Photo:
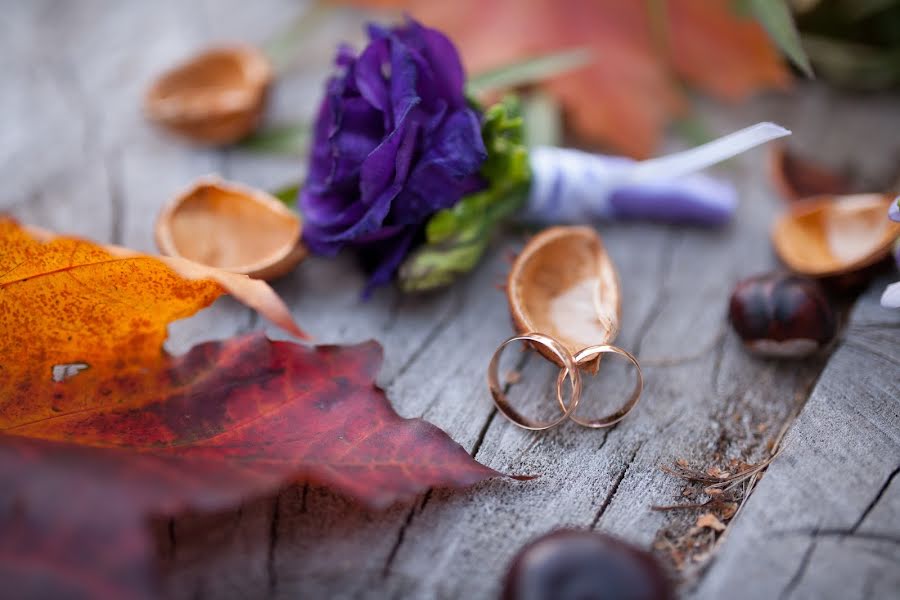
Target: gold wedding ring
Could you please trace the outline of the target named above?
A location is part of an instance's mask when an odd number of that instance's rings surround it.
[[[548,429],[556,426],[569,419],[584,427],[597,429],[611,426],[620,421],[635,407],[641,396],[643,389],[643,376],[639,361],[630,353],[613,345],[597,345],[586,347],[573,355],[557,340],[551,336],[535,332],[512,336],[499,345],[493,355],[488,368],[488,383],[494,403],[499,411],[510,421],[522,428],[535,431]],[[528,342],[546,347],[562,364],[556,383],[556,399],[563,413],[553,421],[542,422],[530,419],[524,416],[510,404],[506,391],[500,384],[499,375],[499,362],[504,349],[510,344],[517,341]],[[582,419],[575,415],[581,399],[582,381],[578,367],[589,362],[597,356],[605,353],[613,353],[624,357],[634,365],[636,374],[635,384],[627,401],[612,413],[597,419]],[[570,380],[571,396],[567,404],[564,398],[564,386],[566,379]]]
[[[575,413],[574,409],[570,411],[569,418],[577,424],[590,428],[604,428],[612,425],[620,421],[634,408],[641,396],[643,388],[643,377],[640,365],[636,358],[630,353],[613,345],[598,345],[585,348],[576,353],[574,357],[576,365],[581,365],[604,353],[613,353],[623,356],[634,365],[636,372],[635,384],[631,394],[626,402],[614,412],[601,418],[590,420],[581,419]],[[558,386],[566,378],[567,372],[564,367],[560,372],[558,379]],[[559,405],[564,406],[562,398],[558,396]]]
[[[488,383],[491,394],[497,409],[508,419],[515,424],[525,429],[536,431],[548,429],[554,427],[567,419],[576,409],[581,396],[581,377],[574,358],[560,342],[549,336],[538,333],[527,333],[511,337],[499,345],[491,359],[488,370]],[[557,379],[557,397],[563,412],[561,416],[551,422],[541,422],[532,420],[524,416],[511,405],[505,392],[499,381],[499,361],[503,351],[508,345],[517,341],[526,341],[542,345],[552,352],[564,365],[563,369],[566,374]],[[568,405],[564,402],[562,387],[567,376],[571,382],[571,399]]]

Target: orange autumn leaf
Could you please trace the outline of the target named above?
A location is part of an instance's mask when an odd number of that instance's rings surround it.
[[[585,45],[594,51],[596,61],[589,66],[547,81],[542,85],[563,104],[574,132],[591,141],[606,143],[621,152],[640,158],[650,155],[658,145],[664,126],[687,108],[682,81],[724,100],[737,101],[763,88],[786,88],[791,76],[761,27],[752,19],[735,14],[732,0],[661,0],[657,3],[634,0],[460,0],[445,2],[429,0],[351,0],[354,4],[405,9],[413,16],[447,33],[456,43],[471,74],[534,56]],[[650,14],[653,6],[659,7],[658,14]]]
[[[102,247],[80,239],[59,237],[37,229],[30,234],[9,219],[0,218],[0,238],[3,252],[0,256],[0,314],[4,325],[0,339],[0,355],[3,359],[0,383],[0,422],[24,411],[41,411],[48,415],[53,411],[76,409],[84,399],[71,398],[72,406],[27,406],[15,401],[15,394],[44,394],[53,381],[29,379],[28,372],[52,354],[58,362],[47,367],[81,364],[96,367],[86,378],[103,369],[115,367],[122,373],[159,361],[169,322],[192,315],[228,291],[298,337],[304,336],[275,292],[265,283],[179,259],[150,257],[117,247]]]
[[[183,262],[163,260],[73,239],[36,239],[12,221],[0,219],[0,582],[15,597],[153,598],[158,594],[153,542],[147,520],[187,510],[224,510],[299,480],[328,486],[372,507],[382,507],[435,486],[464,486],[498,474],[477,462],[441,430],[421,420],[400,418],[374,383],[381,361],[381,348],[374,342],[353,346],[303,346],[290,342],[273,342],[258,333],[199,345],[181,357],[168,356],[162,349],[167,323],[202,309],[227,289],[241,294],[280,321],[284,307],[267,285]]]

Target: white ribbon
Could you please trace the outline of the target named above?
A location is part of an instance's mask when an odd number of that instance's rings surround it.
[[[597,155],[577,150],[553,147],[535,147],[530,152],[532,180],[528,203],[522,218],[545,223],[570,222],[612,218],[616,216],[609,201],[611,193],[622,186],[656,182],[674,181],[742,153],[761,144],[791,134],[789,130],[772,123],[762,122],[697,147],[663,157],[637,162],[626,158]]]

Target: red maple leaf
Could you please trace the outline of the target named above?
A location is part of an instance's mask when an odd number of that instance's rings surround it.
[[[421,420],[399,418],[374,382],[383,356],[376,342],[352,346],[303,346],[290,342],[273,342],[258,334],[199,345],[181,357],[171,357],[156,348],[133,347],[153,338],[160,323],[140,316],[167,309],[183,315],[208,304],[221,291],[215,281],[181,279],[162,262],[146,257],[116,257],[85,241],[60,239],[46,245],[25,237],[16,225],[0,220],[0,417],[0,576],[5,592],[20,597],[153,597],[155,589],[154,543],[147,526],[149,517],[171,515],[187,510],[208,511],[226,509],[299,480],[325,485],[376,509],[440,486],[465,486],[498,474],[477,462],[441,430]],[[25,340],[31,335],[31,345],[20,348],[6,344],[9,339]],[[27,305],[33,309],[29,332],[22,332]],[[132,325],[139,337],[126,337]]]

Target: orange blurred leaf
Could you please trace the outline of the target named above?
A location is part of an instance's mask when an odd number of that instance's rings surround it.
[[[405,9],[426,24],[444,30],[457,44],[471,73],[514,63],[526,58],[577,46],[591,47],[597,59],[589,67],[546,81],[543,86],[563,103],[574,131],[590,141],[606,143],[621,152],[640,158],[650,155],[657,146],[664,126],[687,107],[682,81],[724,100],[737,101],[760,89],[786,87],[790,80],[789,72],[762,28],[753,20],[734,13],[731,0],[528,0],[456,0],[450,3],[425,0],[352,0],[354,4]]]
[[[219,273],[185,262],[163,260],[62,237],[42,243],[10,220],[0,220],[0,581],[20,597],[155,597],[154,543],[147,529],[148,517],[169,515],[186,510],[222,510],[300,480],[328,486],[372,507],[382,507],[435,486],[464,486],[495,475],[432,424],[399,417],[373,382],[381,363],[381,348],[374,342],[353,346],[303,346],[290,342],[273,342],[257,334],[199,345],[181,357],[168,356],[162,349],[167,323],[201,310],[227,289],[243,293],[279,320],[290,314],[266,284]]]

